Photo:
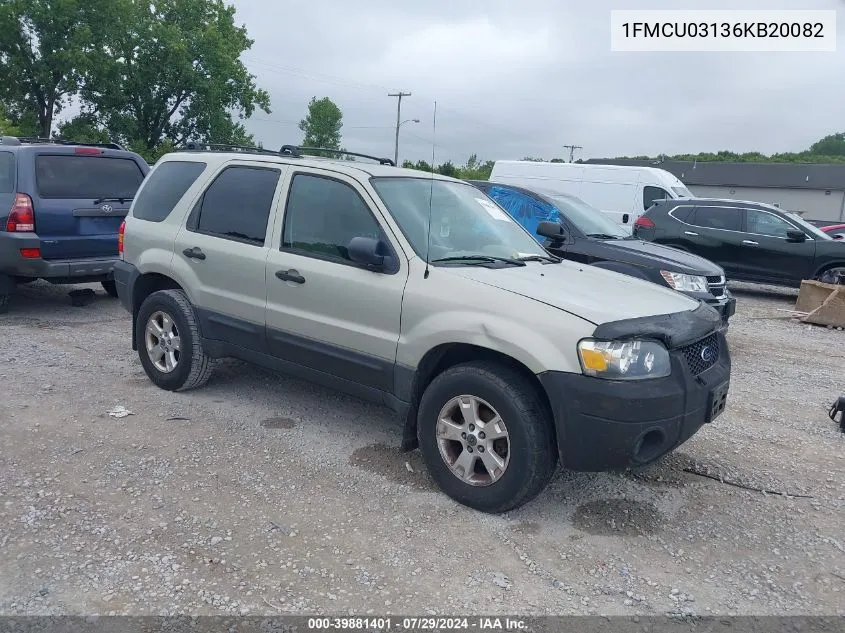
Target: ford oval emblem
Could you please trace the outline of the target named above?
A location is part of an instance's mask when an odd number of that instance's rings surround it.
[[[711,363],[715,361],[717,352],[715,348],[708,345],[703,347],[700,353],[700,359],[706,363]]]

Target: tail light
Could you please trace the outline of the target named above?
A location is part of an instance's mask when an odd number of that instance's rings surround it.
[[[635,222],[635,227],[642,228],[655,228],[655,224],[650,218],[643,216],[639,216]]]
[[[121,222],[118,232],[118,253],[122,258],[124,251],[124,239],[126,222],[125,220]]]
[[[35,232],[35,220],[33,203],[30,197],[26,194],[16,193],[13,205],[7,219],[6,228],[6,232]]]

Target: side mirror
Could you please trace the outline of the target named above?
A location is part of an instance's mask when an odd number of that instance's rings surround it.
[[[381,241],[373,238],[365,237],[355,237],[349,243],[347,247],[349,259],[353,262],[378,269],[382,269],[385,265],[386,260],[390,254],[387,246]]]
[[[807,237],[803,231],[796,229],[788,229],[786,237],[787,241],[794,242],[802,242],[806,241]]]
[[[623,224],[627,224],[629,221],[629,214],[625,213],[624,215],[623,213],[622,220]]]
[[[561,224],[557,222],[543,221],[539,223],[536,233],[541,236],[549,239],[555,242],[560,242],[565,240],[568,235],[566,228]]]

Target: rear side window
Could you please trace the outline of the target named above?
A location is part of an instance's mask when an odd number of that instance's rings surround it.
[[[0,193],[13,193],[15,189],[15,155],[10,152],[0,152]]]
[[[690,223],[690,219],[692,215],[693,211],[693,207],[685,206],[680,206],[682,207],[677,207],[671,211],[671,215],[676,219],[682,222]]]
[[[196,225],[196,232],[256,245],[263,245],[265,241],[271,207],[280,175],[279,169],[239,166],[225,168],[206,190],[197,210]]]
[[[702,206],[696,208],[694,216],[694,224],[699,227],[736,231],[741,231],[741,226],[742,214],[741,209],[721,207],[706,207]]]
[[[132,214],[135,218],[153,222],[161,222],[166,218],[206,167],[206,163],[199,162],[170,161],[162,164],[149,175],[149,179],[144,186],[135,202]]]
[[[40,155],[35,157],[36,188],[39,196],[43,198],[93,199],[101,197],[133,198],[144,177],[139,165],[132,159],[97,156],[82,156],[67,154],[60,155]]]

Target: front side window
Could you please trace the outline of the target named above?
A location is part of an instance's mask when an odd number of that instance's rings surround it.
[[[783,238],[787,238],[787,231],[795,228],[784,220],[771,213],[754,209],[747,209],[746,214],[747,232],[767,236]]]
[[[197,215],[194,231],[214,236],[255,245],[264,245],[271,207],[281,172],[277,169],[240,166],[232,166],[223,170],[206,190],[196,210]]]
[[[385,240],[382,231],[367,205],[355,189],[343,182],[329,178],[304,174],[296,174],[291,184],[285,215],[281,249],[304,255],[346,263],[352,262],[348,254],[348,245],[354,237],[363,237]]]
[[[444,258],[486,255],[491,257],[510,258],[533,255],[548,256],[541,246],[527,231],[481,191],[469,184],[428,178],[404,177],[383,177],[371,179],[374,187],[418,256],[424,258],[428,255],[431,261]]]
[[[735,231],[741,231],[741,221],[742,213],[741,209],[722,207],[697,207],[692,219],[691,223],[699,227]]]
[[[651,207],[655,200],[670,199],[673,197],[662,188],[653,186],[645,186],[643,190],[643,209],[645,210]]]

